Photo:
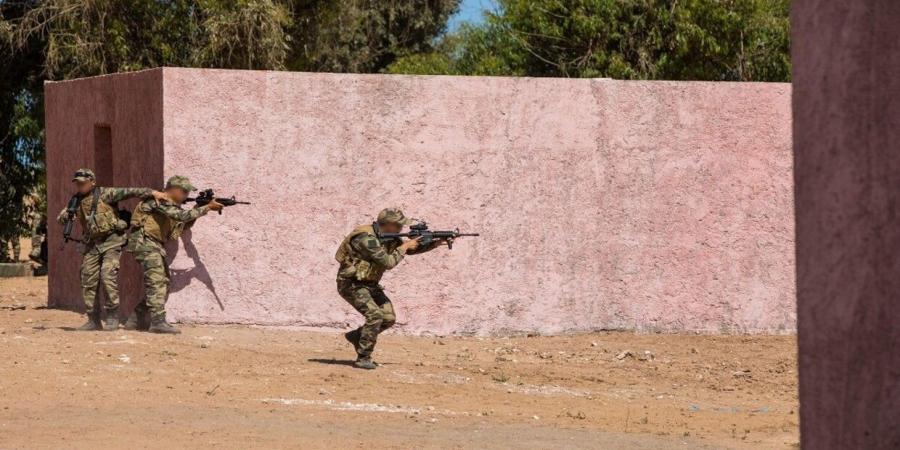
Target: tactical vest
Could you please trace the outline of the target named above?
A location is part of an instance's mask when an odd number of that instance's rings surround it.
[[[377,283],[382,277],[386,269],[379,265],[371,263],[363,259],[353,247],[350,242],[359,235],[366,234],[377,236],[372,224],[368,225],[361,225],[357,227],[348,235],[344,239],[340,245],[335,255],[335,259],[341,264],[338,277],[344,279],[353,279],[364,282],[373,282]],[[382,244],[388,253],[393,253],[400,244],[399,241],[382,242]]]
[[[127,226],[124,221],[120,221],[116,208],[108,204],[98,197],[96,200],[96,208],[94,211],[95,196],[100,196],[102,188],[97,187],[96,191],[84,197],[79,204],[77,214],[80,223],[88,240],[93,241],[101,240],[110,234],[117,231],[124,231]]]
[[[145,236],[149,237],[160,243],[166,243],[169,239],[174,240],[179,238],[184,228],[184,223],[172,219],[162,214],[158,214],[151,212],[145,212],[142,208],[143,202],[138,204],[132,215],[131,226],[134,228],[141,228]]]

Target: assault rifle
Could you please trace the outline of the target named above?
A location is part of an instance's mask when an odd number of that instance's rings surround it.
[[[407,233],[379,233],[378,238],[383,240],[398,239],[404,237],[411,239],[421,238],[419,241],[421,246],[427,246],[436,241],[447,241],[449,249],[452,249],[453,240],[459,237],[476,236],[480,235],[477,233],[460,233],[458,228],[452,231],[445,231],[429,230],[426,222],[423,221],[410,226],[410,231]]]
[[[69,201],[66,208],[66,218],[64,223],[63,232],[64,241],[63,245],[70,241],[79,242],[83,241],[72,237],[71,236],[74,225],[77,209],[81,201],[81,197],[77,195],[73,195]]]
[[[204,206],[214,200],[224,206],[233,206],[239,204],[250,205],[250,202],[236,201],[235,196],[229,197],[215,197],[214,189],[206,189],[199,192],[199,194],[194,198],[190,197],[185,200],[185,202],[195,202],[197,206]],[[221,216],[222,212],[220,209],[219,213]]]

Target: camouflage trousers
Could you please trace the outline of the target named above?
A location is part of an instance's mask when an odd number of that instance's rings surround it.
[[[10,240],[11,241],[0,240],[0,262],[7,262],[11,263],[18,262],[21,250],[18,237],[17,237]],[[10,253],[10,245],[12,248],[12,253]]]
[[[42,250],[42,245],[45,238],[43,234],[33,233],[31,237],[31,243],[32,249],[29,255],[29,258],[37,262],[42,262],[41,254]]]
[[[81,267],[81,281],[82,295],[86,310],[89,315],[99,311],[96,308],[97,295],[101,282],[106,293],[106,303],[104,307],[109,311],[115,311],[119,306],[118,277],[124,237],[120,235],[113,235],[100,244],[92,244],[84,251]]]
[[[385,294],[382,288],[376,284],[361,283],[347,280],[338,280],[337,285],[339,295],[365,317],[365,324],[359,328],[359,344],[358,356],[363,357],[369,357],[374,350],[379,334],[395,324],[396,318],[391,301]]]
[[[129,249],[141,267],[143,275],[144,291],[144,296],[136,308],[137,312],[149,311],[151,318],[165,318],[165,308],[170,280],[170,275],[164,247],[138,233],[133,233],[131,238],[136,242],[129,241]]]

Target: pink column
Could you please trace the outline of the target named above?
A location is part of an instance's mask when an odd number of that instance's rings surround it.
[[[793,3],[794,124],[798,314],[802,448],[815,449],[900,449],[900,296],[900,150],[900,2],[893,0],[860,0],[832,1],[798,0]]]
[[[55,223],[56,215],[64,208],[72,193],[71,177],[76,169],[83,167],[95,169],[100,186],[162,188],[163,169],[162,69],[59,82],[48,82],[45,86],[45,105],[49,228],[49,307],[83,310],[79,271],[81,257],[74,242],[62,247],[62,227]],[[141,287],[140,274],[132,257],[122,257],[120,292],[123,310],[128,311],[137,303]],[[130,200],[118,206],[128,209],[133,208],[137,200]],[[75,237],[81,235],[80,227],[76,227]],[[106,129],[106,134],[98,133],[98,129]]]

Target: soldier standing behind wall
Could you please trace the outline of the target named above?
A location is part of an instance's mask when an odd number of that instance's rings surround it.
[[[71,180],[75,185],[79,202],[76,212],[83,234],[83,248],[81,270],[81,288],[88,321],[77,330],[86,331],[100,330],[113,331],[119,327],[118,314],[119,301],[118,276],[122,248],[125,244],[125,232],[127,225],[119,216],[115,203],[130,198],[139,197],[154,202],[168,198],[164,193],[148,188],[109,188],[96,186],[94,173],[88,169],[79,169]],[[95,304],[99,286],[101,280],[107,295],[106,314],[106,323],[101,327],[99,311]],[[67,212],[64,208],[56,219],[62,225],[67,220]]]
[[[378,215],[377,221],[369,225],[358,226],[342,241],[335,256],[340,265],[337,277],[337,288],[339,295],[365,317],[365,324],[345,334],[345,338],[355,347],[357,358],[354,367],[365,369],[374,369],[378,366],[370,359],[379,334],[392,326],[396,319],[391,300],[385,294],[383,288],[379,283],[384,273],[398,265],[405,255],[420,254],[431,250],[440,245],[442,241],[434,241],[431,245],[420,247],[418,238],[402,242],[398,239],[391,239],[383,242],[379,237],[379,233],[399,233],[405,225],[409,225],[411,221],[405,217],[402,211],[396,208],[383,209]]]
[[[47,222],[46,215],[39,211],[32,212],[31,223],[31,251],[28,258],[42,266],[47,264],[46,244]]]
[[[42,199],[42,196],[34,192],[30,196],[30,209],[29,218],[31,237],[31,250],[28,258],[39,266],[35,270],[35,274],[46,274],[47,256],[47,246],[46,242],[47,226],[47,220],[45,203]]]
[[[188,210],[182,209],[180,205],[187,199],[189,192],[197,190],[185,176],[173,176],[167,182],[165,192],[168,198],[158,203],[151,201],[144,201],[137,206],[133,214],[127,250],[133,254],[142,268],[145,291],[145,296],[130,315],[124,327],[130,330],[142,329],[139,319],[149,311],[150,319],[149,332],[177,334],[181,332],[166,321],[165,306],[170,278],[164,245],[168,241],[178,239],[184,230],[193,226],[195,220],[211,211],[220,211],[224,206],[214,200],[207,204]]]

